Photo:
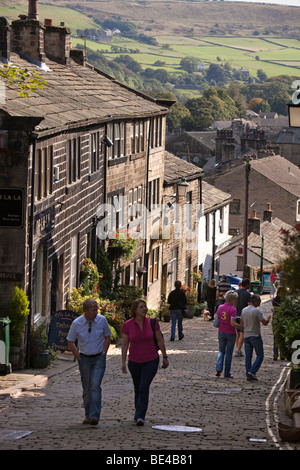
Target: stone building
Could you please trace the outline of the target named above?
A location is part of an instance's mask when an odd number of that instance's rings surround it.
[[[238,235],[244,233],[245,219],[245,206],[247,181],[246,170],[246,160],[250,162],[248,199],[249,205],[248,212],[255,210],[258,218],[262,219],[268,202],[270,203],[273,212],[273,216],[292,226],[300,221],[300,171],[298,167],[280,155],[269,154],[267,150],[262,150],[258,153],[261,158],[247,159],[237,161],[236,166],[232,165],[231,168],[223,169],[215,173],[207,180],[212,184],[223,191],[230,193],[232,197],[232,201],[230,205],[230,215],[229,230],[232,235]],[[267,156],[263,157],[265,151]]]
[[[179,279],[182,283],[192,287],[194,283],[193,280],[193,272],[197,273],[199,270],[199,262],[198,258],[199,248],[199,236],[198,232],[199,228],[200,212],[202,208],[202,170],[196,166],[179,158],[171,153],[165,152],[164,175],[164,182],[163,205],[165,209],[163,216],[163,229],[161,236],[163,243],[161,248],[162,252],[162,276],[161,280],[162,286],[161,291],[162,295],[167,296],[174,287],[175,280]],[[187,184],[186,189],[186,194],[180,195],[177,185],[181,183],[181,178],[185,178]]]
[[[14,286],[18,285],[28,292],[31,303],[30,321],[49,321],[52,312],[66,308],[66,296],[73,287],[78,287],[81,262],[86,256],[95,259],[101,208],[106,202],[114,206],[116,218],[113,228],[127,227],[128,221],[124,216],[125,205],[120,206],[121,194],[128,205],[135,199],[147,206],[147,195],[155,200],[162,194],[166,115],[169,111],[168,103],[160,102],[127,87],[86,63],[85,51],[70,48],[70,30],[64,26],[53,26],[51,19],[45,25],[39,21],[37,11],[30,8],[38,2],[29,2],[29,14],[9,24],[5,18],[0,18],[0,55],[3,63],[13,63],[22,69],[39,72],[48,84],[43,89],[39,88],[27,98],[20,98],[15,86],[5,86],[6,98],[0,109],[0,189],[1,207],[0,230],[0,316],[5,316]],[[152,254],[142,242],[136,259],[151,259]],[[149,282],[149,303],[155,307],[157,296]]]

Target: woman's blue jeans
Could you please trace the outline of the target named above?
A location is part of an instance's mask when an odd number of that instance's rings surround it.
[[[244,338],[245,352],[245,358],[246,374],[250,373],[252,374],[256,374],[260,367],[262,363],[264,358],[263,341],[261,336],[253,336]],[[253,349],[256,354],[256,359],[252,365],[252,361]]]
[[[101,392],[101,385],[106,366],[106,355],[98,355],[92,357],[82,356],[78,363],[81,376],[81,380],[83,389],[83,400],[85,411],[85,417],[90,418],[95,418],[99,421],[101,410],[101,401],[102,397]]]
[[[131,374],[133,380],[135,396],[135,412],[134,419],[139,419],[140,418],[144,420],[148,408],[150,388],[151,383],[155,376],[157,372],[159,363],[159,358],[155,359],[155,360],[144,363],[138,363],[128,360],[128,368]]]
[[[177,310],[170,310],[171,320],[171,338],[175,339],[176,329],[176,324],[178,321],[178,335],[180,340],[183,336],[183,317],[182,310],[180,309]]]
[[[218,336],[219,342],[219,350],[216,367],[217,372],[223,370],[224,361],[225,359],[224,377],[230,377],[230,373],[233,351],[234,347],[236,338],[236,334],[225,333],[219,332]]]

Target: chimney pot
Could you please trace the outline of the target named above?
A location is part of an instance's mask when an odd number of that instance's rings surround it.
[[[37,3],[38,5],[38,0],[29,0],[28,13],[28,18],[31,19],[38,19],[38,10]]]
[[[53,24],[53,20],[51,19],[45,19],[44,21],[44,25],[47,26],[52,26]]]

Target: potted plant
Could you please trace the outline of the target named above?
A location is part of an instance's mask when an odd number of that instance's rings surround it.
[[[8,312],[8,316],[11,322],[9,331],[10,335],[10,362],[13,369],[23,368],[22,363],[24,359],[23,348],[24,350],[24,340],[22,340],[24,329],[29,313],[30,313],[28,297],[23,289],[16,286],[14,290],[12,295],[10,307]]]
[[[197,293],[196,289],[195,289],[183,284],[181,287],[185,292],[187,300],[187,306],[186,317],[189,318],[193,318],[193,317],[195,313],[197,301]]]
[[[39,369],[47,367],[51,359],[51,351],[47,349],[48,336],[47,338],[45,325],[41,325],[31,330],[30,339],[30,366],[35,369]]]
[[[165,322],[170,322],[170,316],[169,303],[168,305],[163,297],[160,306],[160,319]]]

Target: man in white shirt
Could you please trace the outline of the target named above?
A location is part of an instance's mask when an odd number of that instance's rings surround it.
[[[110,339],[111,331],[106,318],[98,313],[98,303],[93,299],[86,299],[83,303],[84,313],[72,322],[67,338],[69,348],[78,361],[83,391],[83,399],[85,411],[85,417],[83,424],[97,425],[100,417],[101,409],[101,385],[106,366],[106,356],[110,343]],[[78,341],[78,346],[74,343]]]
[[[261,324],[267,326],[270,320],[271,316],[270,314],[266,319],[259,307],[261,303],[260,295],[253,294],[249,302],[249,305],[242,310],[241,321],[241,327],[244,331],[245,358],[246,372],[247,380],[257,380],[256,374],[258,371],[263,361],[264,357],[263,341],[261,335]],[[253,349],[256,354],[256,358],[252,365]]]

